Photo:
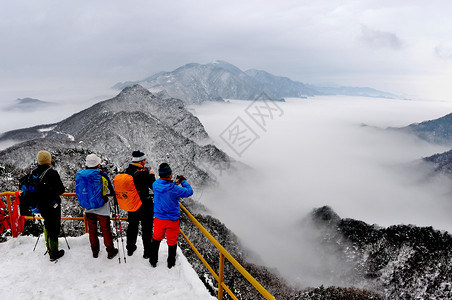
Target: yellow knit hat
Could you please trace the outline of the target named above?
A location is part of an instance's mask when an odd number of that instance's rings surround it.
[[[47,151],[39,151],[37,155],[37,160],[39,165],[51,164],[51,154]]]

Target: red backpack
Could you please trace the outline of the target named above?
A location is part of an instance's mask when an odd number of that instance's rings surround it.
[[[141,199],[135,186],[132,175],[127,174],[123,173],[115,176],[114,181],[114,188],[117,201],[120,208],[126,211],[134,212],[140,208],[142,204]]]

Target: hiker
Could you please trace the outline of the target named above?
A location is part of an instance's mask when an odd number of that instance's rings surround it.
[[[177,242],[180,226],[180,212],[179,199],[189,197],[193,194],[193,190],[190,185],[183,176],[177,176],[176,181],[172,182],[172,171],[170,167],[167,163],[162,163],[159,167],[158,171],[160,179],[156,180],[153,185],[154,197],[154,213],[155,217],[154,224],[154,231],[149,262],[155,268],[158,261],[158,253],[161,241],[166,235],[168,250],[167,267],[171,269],[175,265],[176,259]]]
[[[97,232],[97,224],[99,223],[107,253],[107,258],[112,259],[118,254],[118,250],[114,247],[112,234],[110,226],[110,205],[108,201],[108,194],[113,193],[114,189],[107,174],[99,170],[101,160],[96,154],[88,154],[85,161],[86,169],[78,171],[76,178],[76,192],[80,205],[85,209],[84,213],[88,224],[89,239],[93,257],[97,259],[100,249],[99,240]]]
[[[128,226],[126,234],[127,238],[127,255],[131,257],[137,248],[136,243],[137,240],[139,223],[141,222],[142,238],[144,249],[143,258],[148,259],[152,237],[153,228],[154,206],[152,198],[149,194],[155,179],[155,173],[149,168],[145,167],[146,161],[146,154],[138,150],[132,152],[132,160],[125,172],[127,174],[132,176],[134,185],[141,201],[139,208],[133,211],[128,211]]]
[[[50,167],[52,160],[51,154],[47,151],[39,151],[37,155],[37,161],[39,166],[31,173],[39,177],[45,172],[46,172],[41,181],[40,196],[41,196],[38,203],[38,208],[44,220],[44,233],[48,254],[49,252],[50,261],[54,261],[64,255],[64,250],[58,250],[58,237],[60,232],[61,222],[61,202],[60,195],[65,192],[65,188],[57,171]]]

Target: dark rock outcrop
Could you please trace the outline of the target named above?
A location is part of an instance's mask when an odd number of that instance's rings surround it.
[[[348,261],[353,266],[346,275],[348,282],[351,286],[359,286],[382,294],[388,299],[452,299],[452,236],[447,232],[442,232],[429,227],[417,227],[413,225],[396,225],[385,228],[350,219],[338,219],[333,211],[328,206],[313,211],[315,227],[322,232],[321,242],[327,247],[342,255],[342,259]]]

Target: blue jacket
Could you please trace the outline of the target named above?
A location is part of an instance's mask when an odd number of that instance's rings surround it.
[[[185,179],[181,184],[183,186],[179,186],[172,182],[161,179],[157,179],[153,184],[154,200],[154,216],[157,218],[167,220],[172,220],[174,221],[179,219],[180,215],[179,198],[184,198],[189,197],[193,194],[193,190]]]

